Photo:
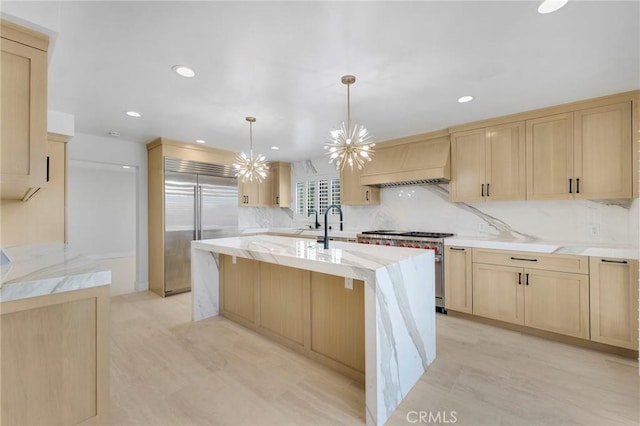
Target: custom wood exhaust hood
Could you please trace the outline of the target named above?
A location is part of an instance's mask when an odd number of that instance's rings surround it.
[[[368,186],[378,186],[382,187],[438,183],[444,183],[450,181],[450,136],[447,130],[426,134],[413,136],[380,144],[376,148],[373,161],[369,163],[360,177],[360,184]]]

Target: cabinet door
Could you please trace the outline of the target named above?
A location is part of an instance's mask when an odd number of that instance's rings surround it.
[[[526,121],[526,165],[527,199],[571,199],[576,188],[576,183],[573,173],[574,166],[573,131],[573,113],[566,113]]]
[[[603,343],[635,350],[638,350],[638,262],[632,260],[606,259],[590,257],[590,274],[591,340]]]
[[[451,137],[451,180],[450,184],[451,196],[451,201],[456,202],[464,202],[483,201],[485,197],[486,175],[485,170],[486,166],[485,153],[485,128],[466,132],[454,133]]]
[[[272,167],[271,171],[272,175],[272,205],[276,207],[291,207],[291,167],[289,163],[276,163]]]
[[[304,324],[306,320],[307,309],[306,302],[309,296],[309,283],[310,273],[304,270],[263,262],[259,262],[260,271],[259,312],[259,331],[264,332],[269,335],[273,334],[286,339],[302,347],[305,343],[305,335]]]
[[[258,186],[257,200],[254,205],[259,206],[267,206],[269,207],[273,205],[273,171],[270,169],[267,175],[257,186]]]
[[[256,261],[249,259],[224,255],[220,255],[220,301],[221,305],[220,310],[222,314],[250,328],[255,328],[256,322]]]
[[[444,256],[445,268],[445,308],[471,314],[472,312],[472,258],[471,249],[460,247],[446,247]]]
[[[380,203],[380,199],[379,195],[380,189],[376,187],[362,186],[359,179],[362,171],[355,169],[351,170],[347,165],[341,172],[340,177],[341,184],[340,193],[340,197],[341,205],[367,205],[378,204]]]
[[[486,184],[485,193],[487,201],[511,200],[524,200],[526,196],[525,145],[525,122],[517,122],[504,125],[486,128]]]
[[[473,314],[502,321],[524,325],[524,289],[522,268],[474,263],[473,268]]]
[[[238,192],[239,206],[244,207],[253,207],[259,205],[259,184],[256,182],[243,182],[239,181],[238,186]]]
[[[580,338],[589,339],[589,276],[587,275],[529,269],[525,269],[525,325],[531,327]]]
[[[579,190],[574,197],[583,199],[632,198],[632,156],[631,121],[631,102],[624,102],[618,104],[602,107],[588,109],[575,112],[574,134],[575,138],[575,176],[579,181]]]
[[[47,103],[47,52],[9,40],[1,38],[0,73],[2,91],[1,102],[0,169],[2,173],[0,177],[2,184],[2,198],[22,199],[29,188],[43,186],[46,182],[46,152],[47,130],[46,125]]]

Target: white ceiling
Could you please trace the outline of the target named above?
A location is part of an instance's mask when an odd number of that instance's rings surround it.
[[[205,139],[209,145],[238,151],[247,149],[249,134],[245,116],[254,115],[254,147],[271,159],[294,160],[321,156],[329,131],[346,119],[346,87],[339,81],[342,74],[356,74],[357,82],[351,89],[352,120],[367,126],[377,141],[441,129],[452,125],[515,112],[640,88],[640,2],[573,1],[554,14],[538,15],[539,1],[353,2],[177,2],[30,2],[28,8],[4,1],[5,13],[31,15],[53,15],[57,34],[49,69],[49,109],[75,114],[77,132],[106,136],[110,130],[121,132],[122,138],[143,143],[159,135],[186,141]],[[170,71],[176,63],[194,67],[197,77],[187,80]],[[467,105],[455,102],[461,95],[473,95],[476,99]],[[143,118],[136,119],[125,116],[127,109],[141,112]],[[280,152],[268,150],[271,145],[281,146]]]

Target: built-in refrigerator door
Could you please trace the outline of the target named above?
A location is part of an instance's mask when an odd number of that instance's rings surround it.
[[[165,282],[165,296],[190,290],[191,285],[190,268],[190,245],[192,240],[196,239],[197,205],[197,200],[196,196],[198,187],[197,175],[185,173],[165,172],[165,252],[164,256]]]
[[[227,237],[238,235],[238,217],[239,211],[237,194],[238,192],[237,179],[233,178],[202,175],[198,175],[199,197],[200,212],[199,217],[199,228],[198,239],[206,240],[207,239]]]

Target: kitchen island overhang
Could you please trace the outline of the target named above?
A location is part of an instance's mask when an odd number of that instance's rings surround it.
[[[364,281],[365,367],[366,424],[383,425],[435,358],[435,332],[434,253],[430,250],[374,246],[360,244],[333,242],[328,250],[307,239],[261,235],[191,242],[191,259],[193,315],[194,321],[218,315],[220,307],[219,293],[220,287],[220,254]]]

